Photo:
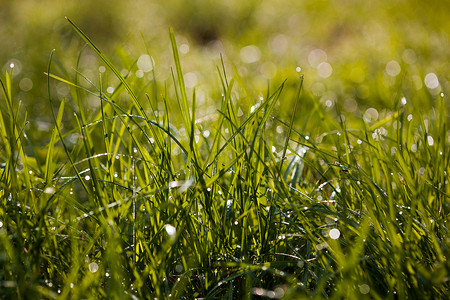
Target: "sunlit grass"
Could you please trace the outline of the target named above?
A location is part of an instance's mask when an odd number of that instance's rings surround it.
[[[135,62],[131,61],[127,73],[122,73],[73,22],[69,23],[91,49],[106,68],[98,77],[90,78],[77,71],[69,71],[51,56],[48,67],[48,102],[54,123],[44,155],[40,155],[28,139],[27,118],[12,91],[13,72],[7,72],[1,83],[3,92],[0,119],[1,150],[0,205],[0,294],[2,298],[32,297],[45,298],[196,298],[219,299],[249,298],[296,299],[304,297],[330,298],[444,298],[448,291],[448,238],[449,194],[448,178],[449,164],[446,95],[431,93],[403,98],[400,84],[379,92],[394,94],[392,102],[383,108],[347,113],[340,103],[322,103],[303,87],[303,76],[255,92],[237,70],[227,70],[223,59],[211,84],[216,90],[206,98],[218,104],[213,114],[199,107],[196,89],[187,88],[174,32],[170,31],[174,66],[169,80],[160,83],[153,72],[145,84],[137,78]],[[54,84],[64,84],[71,91],[65,99],[55,94]],[[424,111],[419,103],[430,102],[433,109]]]

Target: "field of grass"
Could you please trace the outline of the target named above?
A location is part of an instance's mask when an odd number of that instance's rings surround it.
[[[390,12],[403,7],[405,15],[394,14],[391,23],[402,22],[422,8],[419,3],[411,8],[401,0],[382,9],[375,5],[346,12],[353,1],[344,1],[341,8],[319,0],[314,6],[286,0],[276,8],[271,1],[238,5],[238,0],[225,5],[197,0],[188,9],[172,4],[174,9],[163,15],[175,28],[140,36],[128,45],[119,46],[122,32],[117,30],[116,51],[111,51],[114,41],[106,40],[68,18],[53,28],[67,33],[56,36],[67,53],[58,49],[46,57],[45,65],[37,58],[7,60],[1,77],[0,120],[0,298],[88,299],[93,298],[148,299],[447,299],[450,269],[448,260],[450,241],[447,225],[450,214],[450,155],[449,100],[450,84],[449,55],[443,46],[450,44],[446,24],[431,34],[423,24],[428,20],[432,28],[449,9],[423,8],[423,17],[406,28],[378,23]],[[367,37],[357,49],[351,49],[359,39],[348,29],[358,22],[357,13],[367,17],[372,10],[375,17],[366,21],[374,26],[353,28]],[[314,19],[321,11],[329,17],[338,11],[343,19],[305,22],[303,17]],[[283,31],[289,27],[304,39],[306,47],[294,42],[298,36]],[[191,18],[197,11],[203,21],[213,17],[208,26]],[[272,9],[281,16],[265,24]],[[229,21],[228,27],[214,25],[217,18]],[[387,37],[391,42],[382,47],[372,46]],[[294,29],[308,22],[315,30]],[[300,13],[284,21],[290,10]],[[312,35],[326,36],[322,41],[313,40]],[[270,37],[264,45],[264,32]],[[375,30],[379,26],[392,31]]]

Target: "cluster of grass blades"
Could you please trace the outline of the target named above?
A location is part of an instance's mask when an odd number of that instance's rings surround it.
[[[131,73],[123,75],[72,21],[72,26],[106,65],[119,82],[112,93],[104,92],[102,76],[96,84],[77,72],[70,80],[56,75],[48,64],[49,100],[55,125],[47,146],[45,161],[33,153],[33,146],[27,139],[27,120],[12,93],[12,71],[1,81],[4,102],[1,107],[0,122],[2,168],[0,178],[0,297],[5,298],[27,297],[52,298],[250,299],[349,298],[445,298],[449,287],[449,239],[447,225],[449,213],[449,138],[444,94],[436,99],[435,110],[425,114],[400,98],[397,111],[387,113],[384,119],[372,125],[362,120],[348,124],[325,114],[321,105],[302,96],[302,77],[293,96],[286,100],[285,85],[269,91],[247,111],[242,112],[238,91],[246,89],[238,75],[228,79],[223,62],[218,75],[222,86],[220,107],[215,115],[197,118],[195,90],[189,98],[184,82],[174,34],[170,32],[175,67],[172,92],[160,87],[155,77],[141,90],[135,90]],[[51,91],[52,79],[71,87],[71,99],[56,100]],[[276,103],[294,105],[289,122],[276,117]],[[84,99],[94,99],[100,103],[93,111]]]

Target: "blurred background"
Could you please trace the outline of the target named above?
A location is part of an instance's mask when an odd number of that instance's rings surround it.
[[[402,97],[414,105],[431,108],[433,100],[450,89],[450,3],[445,1],[394,0],[388,1],[328,0],[303,1],[299,0],[239,0],[146,1],[142,0],[126,1],[109,0],[83,1],[3,1],[0,10],[0,64],[3,76],[13,68],[15,95],[27,112],[33,139],[39,141],[40,136],[47,136],[53,125],[49,112],[46,71],[50,52],[55,49],[52,72],[69,79],[75,75],[78,57],[81,53],[78,71],[94,82],[98,82],[99,74],[103,73],[111,88],[117,83],[111,75],[107,75],[101,62],[90,49],[84,49],[85,44],[66,20],[65,15],[81,28],[125,75],[129,70],[136,80],[151,80],[154,75],[161,86],[170,79],[170,69],[173,65],[168,28],[173,27],[177,38],[186,84],[190,94],[196,88],[199,105],[205,108],[205,114],[214,112],[220,99],[220,79],[217,71],[222,53],[229,75],[239,74],[248,87],[249,103],[254,103],[269,85],[272,91],[287,78],[287,90],[298,84],[299,73],[305,76],[305,97],[320,102],[333,113],[337,104],[342,111],[361,116],[371,107],[378,111],[397,108]],[[53,80],[54,97],[70,98],[69,87]]]

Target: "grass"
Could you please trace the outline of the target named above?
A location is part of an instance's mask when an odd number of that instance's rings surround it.
[[[0,156],[3,163],[0,176],[0,297],[5,298],[58,298],[257,299],[346,298],[352,299],[445,298],[449,287],[449,239],[447,225],[449,214],[449,138],[446,96],[432,93],[417,95],[402,89],[401,83],[391,90],[393,102],[389,107],[352,114],[344,112],[339,102],[334,103],[332,111],[303,88],[303,76],[262,91],[252,91],[237,71],[229,72],[223,59],[217,69],[218,88],[207,99],[219,104],[212,115],[196,103],[202,102],[195,89],[187,89],[174,32],[169,31],[175,65],[170,81],[159,82],[153,69],[144,82],[133,75],[137,68],[132,61],[128,73],[121,72],[74,23],[68,21],[86,43],[108,69],[96,79],[68,70],[51,56],[48,66],[48,104],[55,124],[44,150],[35,147],[29,138],[27,114],[13,93],[13,69],[1,79],[3,93],[0,118]],[[70,87],[70,97],[55,97],[55,83]],[[433,109],[424,112],[422,102],[430,102]]]

